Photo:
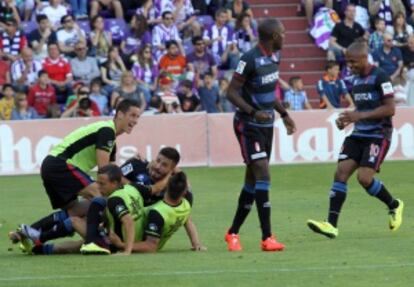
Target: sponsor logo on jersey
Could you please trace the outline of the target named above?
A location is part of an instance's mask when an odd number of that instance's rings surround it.
[[[150,223],[148,227],[150,231],[152,231],[157,232],[158,230],[158,226],[156,224],[152,223]]]
[[[125,211],[126,209],[127,208],[123,205],[117,205],[115,208],[116,213],[119,214]]]
[[[264,85],[267,84],[272,83],[277,81],[279,77],[279,72],[274,72],[272,73],[262,77],[261,79],[262,79],[261,83]]]
[[[373,99],[372,94],[370,93],[358,93],[354,94],[354,97],[355,101],[369,101]]]
[[[122,174],[125,176],[132,172],[133,170],[132,164],[130,163],[122,167],[121,168]]]

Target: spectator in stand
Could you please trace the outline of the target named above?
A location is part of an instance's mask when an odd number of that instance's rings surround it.
[[[51,83],[54,87],[56,91],[57,97],[57,103],[61,104],[65,103],[67,97],[72,91],[71,87],[73,80],[72,70],[70,64],[65,58],[61,57],[59,49],[57,44],[52,43],[48,45],[48,56],[43,62],[43,68],[47,73],[49,77]]]
[[[229,86],[229,80],[225,77],[221,77],[223,78],[219,79],[219,110],[222,112],[234,112],[235,110],[235,108],[233,104],[228,100],[227,95],[228,90]]]
[[[254,46],[257,41],[257,33],[256,29],[254,29],[252,25],[251,16],[248,14],[242,14],[237,20],[236,25],[236,29],[234,35],[234,40],[236,43],[238,50],[242,53],[244,53],[248,51]]]
[[[60,51],[69,57],[73,57],[77,54],[74,53],[75,45],[79,42],[86,42],[86,37],[85,33],[74,20],[71,15],[66,15],[62,17],[61,22],[63,29],[61,29],[57,32],[57,36],[58,44]]]
[[[46,15],[41,14],[36,16],[36,20],[38,27],[29,34],[28,37],[29,46],[33,49],[34,54],[34,58],[41,61],[47,57],[47,47],[49,43],[57,43],[57,39],[56,32],[52,28],[49,20]]]
[[[40,117],[39,116],[34,108],[28,105],[27,95],[23,92],[19,92],[16,94],[15,101],[15,107],[12,112],[11,116],[11,120],[26,120],[37,119]]]
[[[181,109],[179,99],[176,94],[175,89],[173,89],[173,81],[167,74],[162,74],[160,77],[159,86],[159,90],[155,94],[155,95],[151,100],[152,103],[157,102],[157,98],[161,99],[162,103],[159,107],[159,112],[170,113],[176,113],[181,112]]]
[[[180,37],[177,26],[174,23],[174,19],[173,15],[170,11],[162,12],[162,22],[154,27],[152,34],[152,42],[154,49],[154,53],[158,61],[166,51],[166,43],[169,41],[174,40],[178,43],[180,51],[184,56],[184,50],[181,43],[182,43],[181,37]]]
[[[86,19],[88,18],[87,8],[88,2],[88,0],[70,0],[69,3],[70,1],[72,12],[72,14],[77,20]]]
[[[408,46],[402,49],[403,61],[405,66],[407,70],[407,97],[406,101],[408,106],[414,106],[414,35],[411,35],[408,40]]]
[[[158,69],[158,65],[152,57],[152,52],[150,44],[146,44],[140,51],[138,55],[137,61],[133,64],[132,71],[133,75],[145,97],[146,103],[149,103],[153,93],[157,88],[159,71]]]
[[[119,54],[119,50],[117,46],[113,46],[109,48],[108,55],[108,59],[101,67],[101,74],[103,83],[105,84],[104,89],[107,94],[111,94],[114,88],[118,87],[120,84],[122,74],[126,71],[125,65],[120,55]]]
[[[182,112],[192,112],[197,111],[199,107],[200,101],[198,97],[193,91],[193,83],[189,80],[184,80],[181,84],[179,88],[179,90],[177,94],[180,102]]]
[[[49,0],[49,5],[45,6],[42,7],[39,13],[39,14],[43,14],[47,16],[55,30],[61,25],[61,21],[62,17],[68,14],[68,12],[67,8],[63,5],[62,4],[62,0]]]
[[[101,80],[99,78],[92,80],[90,86],[90,93],[89,98],[93,101],[95,102],[99,109],[101,115],[109,115],[108,97],[107,96],[104,92],[102,88],[102,84]]]
[[[42,68],[42,63],[33,59],[33,51],[28,47],[24,47],[21,52],[21,57],[12,64],[11,69],[11,73],[12,81],[16,88],[20,91],[27,91],[30,85],[32,85],[37,81],[39,72]]]
[[[413,35],[413,30],[412,26],[406,23],[405,14],[401,12],[399,12],[395,14],[393,22],[393,27],[388,27],[386,31],[392,35],[393,35],[394,46],[399,48],[406,47],[408,43],[408,38],[412,33]]]
[[[202,110],[206,111],[208,113],[218,113],[220,109],[219,108],[219,91],[218,87],[214,85],[214,79],[212,73],[205,73],[202,85],[198,88],[198,94],[200,99],[201,105]]]
[[[376,17],[374,21],[375,28],[374,32],[370,34],[369,41],[369,46],[371,54],[374,51],[383,47],[383,36],[386,30],[385,22],[383,18]]]
[[[373,54],[374,61],[376,65],[385,71],[387,75],[389,75],[392,82],[401,75],[402,70],[403,66],[403,61],[401,52],[399,48],[394,47],[392,34],[385,33],[383,38],[384,40],[383,48],[376,50]]]
[[[123,19],[124,17],[122,6],[120,1],[118,0],[92,0],[90,3],[90,17],[92,18],[96,16],[103,9],[111,11],[115,14],[115,17],[119,19]]]
[[[159,63],[160,73],[167,73],[171,77],[174,82],[172,87],[177,87],[179,81],[184,79],[186,75],[185,74],[187,65],[185,56],[180,53],[178,42],[174,40],[166,42],[167,53],[163,56],[161,58]]]
[[[309,102],[307,96],[306,92],[304,88],[303,82],[300,76],[294,76],[289,79],[289,84],[279,78],[279,82],[284,90],[284,97],[283,102],[286,109],[296,111],[300,111],[306,109],[313,109]]]
[[[38,74],[38,80],[36,84],[30,87],[28,94],[28,98],[27,98],[29,106],[33,107],[37,113],[41,117],[46,117],[48,108],[49,106],[54,104],[57,102],[55,90],[53,86],[49,82],[49,78],[47,72],[41,69]]]
[[[355,17],[356,9],[354,4],[350,4],[346,6],[345,14],[345,18],[340,23],[336,24],[331,34],[330,41],[329,40],[330,46],[328,52],[328,60],[343,60],[347,47],[357,39],[364,36],[365,32],[361,25],[355,22]]]
[[[304,0],[303,3],[304,3],[305,13],[308,23],[308,24],[310,28],[313,24],[313,17],[314,15],[320,7],[324,6],[331,9],[333,8],[333,0]],[[340,1],[336,0],[334,0],[338,2]]]
[[[10,120],[12,111],[14,109],[15,105],[15,101],[14,97],[15,95],[15,91],[12,85],[10,84],[4,84],[2,90],[3,98],[0,99],[0,120]]]
[[[23,48],[27,47],[27,40],[23,33],[18,29],[18,25],[15,19],[12,18],[5,21],[6,26],[5,31],[1,32],[0,41],[0,56],[9,61],[13,62],[18,59],[19,55]]]
[[[0,3],[0,30],[6,29],[6,22],[14,18],[19,26],[20,22],[20,16],[18,10],[17,10],[13,0],[2,0]]]
[[[146,18],[148,26],[151,28],[155,26],[153,25],[159,24],[162,22],[160,13],[159,9],[155,6],[153,0],[143,0],[142,5],[141,7],[136,10],[136,14],[138,15],[142,15]]]
[[[317,90],[320,97],[320,108],[324,109],[325,108],[330,109],[341,108],[341,98],[345,98],[347,100],[349,109],[354,107],[353,101],[351,97],[348,92],[347,88],[344,81],[339,77],[340,70],[339,63],[333,61],[329,61],[326,65],[325,69],[325,73],[321,80],[318,81],[317,86]]]
[[[369,14],[372,16],[376,16],[377,14],[380,18],[385,20],[386,27],[392,27],[393,25],[393,17],[399,12],[406,14],[406,10],[401,0],[368,0],[368,6]]]
[[[10,66],[8,62],[8,61],[3,60],[0,56],[0,90],[1,90],[3,85],[9,83],[11,83],[10,70]]]
[[[121,49],[123,54],[129,58],[132,54],[138,51],[146,44],[152,44],[152,36],[148,28],[147,21],[143,15],[134,15],[131,20],[130,27],[131,25],[131,32],[129,36],[121,43]]]
[[[122,73],[121,79],[120,86],[115,89],[112,94],[111,99],[112,107],[118,97],[123,97],[121,98],[125,99],[133,100],[139,103],[141,113],[146,109],[146,103],[144,95],[139,86],[135,80],[133,75],[131,71],[126,71]]]
[[[92,101],[89,97],[89,90],[87,86],[81,84],[76,92],[76,96],[67,106],[66,110],[62,113],[61,118],[71,117],[89,117],[100,116],[99,109],[95,102]]]
[[[91,46],[91,55],[96,57],[100,64],[105,62],[107,59],[108,52],[112,44],[112,33],[109,31],[105,31],[104,26],[104,17],[97,15],[91,19],[90,25],[92,29],[90,33],[89,38]]]
[[[76,57],[70,60],[70,64],[73,72],[73,76],[75,81],[80,81],[84,82],[88,86],[92,80],[101,76],[100,72],[96,58],[90,57],[86,55],[88,50],[87,46],[85,42],[81,41],[75,45],[75,49]]]
[[[256,28],[257,25],[254,20],[253,12],[250,6],[247,2],[248,1],[239,0],[236,0],[232,1],[227,1],[227,5],[226,3],[225,7],[227,10],[228,14],[229,24],[232,28],[236,27],[238,19],[244,14],[246,14],[250,16],[250,20],[255,23],[253,24]]]
[[[192,43],[194,47],[194,51],[192,52],[186,57],[188,65],[188,70],[195,73],[195,80],[197,81],[204,76],[207,72],[211,71],[215,80],[218,73],[217,65],[216,61],[211,53],[207,49],[204,39],[200,36],[196,36],[192,38]]]
[[[201,35],[201,27],[197,20],[198,11],[196,13],[190,0],[161,0],[161,12],[168,11],[172,12],[177,26],[180,32],[182,32],[185,36],[186,34],[193,35]]]
[[[239,56],[233,37],[233,31],[230,27],[226,25],[227,19],[228,17],[226,9],[222,8],[215,13],[216,19],[216,23],[204,31],[203,39],[207,42],[205,43],[211,47],[211,51],[217,62],[222,69],[231,69],[236,67]]]

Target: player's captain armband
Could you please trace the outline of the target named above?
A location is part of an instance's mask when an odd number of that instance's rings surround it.
[[[236,73],[241,74],[239,75],[243,75],[244,69],[245,71],[246,63],[247,62],[240,60],[236,69]]]
[[[128,164],[121,167],[122,174],[125,176],[132,172],[133,171],[133,167],[131,163]]]
[[[384,96],[394,95],[393,94],[394,92],[391,82],[386,82],[381,84],[381,88]]]

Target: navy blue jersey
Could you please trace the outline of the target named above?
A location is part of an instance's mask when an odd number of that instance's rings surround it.
[[[351,94],[353,98],[357,111],[363,112],[366,111],[371,111],[383,105],[383,100],[390,97],[393,97],[393,88],[388,75],[386,75],[384,71],[376,67],[372,67],[370,72],[365,76],[354,76],[352,83],[352,90]],[[391,138],[393,128],[391,117],[384,117],[386,118],[377,119],[361,120],[355,123],[354,126],[353,136],[380,138],[392,139]]]
[[[274,108],[276,100],[275,89],[279,76],[279,53],[267,54],[265,50],[259,45],[258,45],[242,55],[234,74],[235,77],[242,77],[245,81],[243,86],[241,95],[246,102],[257,110],[265,111],[272,115],[272,119],[268,122],[262,123],[258,123],[250,116],[243,111],[237,110],[236,116],[247,120],[248,123],[255,126],[264,127],[272,127],[274,120]]]

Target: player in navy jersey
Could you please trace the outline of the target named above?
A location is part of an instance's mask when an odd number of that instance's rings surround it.
[[[340,114],[336,122],[338,128],[342,129],[353,123],[354,128],[350,136],[345,139],[339,156],[337,169],[334,178],[334,182],[331,188],[329,212],[327,221],[321,222],[312,220],[308,220],[307,224],[313,231],[324,235],[330,238],[338,237],[337,221],[347,194],[347,181],[353,173],[357,170],[357,178],[361,186],[366,190],[368,194],[377,198],[388,206],[389,212],[389,227],[391,231],[397,230],[402,222],[403,202],[391,195],[382,182],[375,178],[375,174],[379,172],[380,166],[386,156],[390,143],[393,128],[391,119],[395,112],[395,108],[392,85],[389,76],[379,68],[372,66],[368,63],[368,46],[363,42],[355,42],[347,49],[346,56],[347,63],[355,77],[353,78],[352,95],[356,107],[355,111],[346,111]]]
[[[295,130],[295,124],[279,101],[275,98],[275,87],[278,80],[279,68],[279,51],[282,47],[285,29],[281,22],[273,18],[264,20],[259,26],[259,41],[258,45],[244,54],[239,62],[230,84],[227,97],[237,108],[234,119],[234,125],[235,133],[240,144],[241,150],[246,166],[244,185],[239,198],[237,210],[232,225],[225,236],[229,251],[238,251],[242,249],[239,238],[239,229],[248,215],[254,201],[256,202],[262,233],[261,247],[263,251],[280,251],[284,249],[284,245],[276,241],[275,236],[271,234],[269,191],[270,187],[269,161],[273,137],[274,109],[280,114],[286,127],[288,134],[292,134]]]

